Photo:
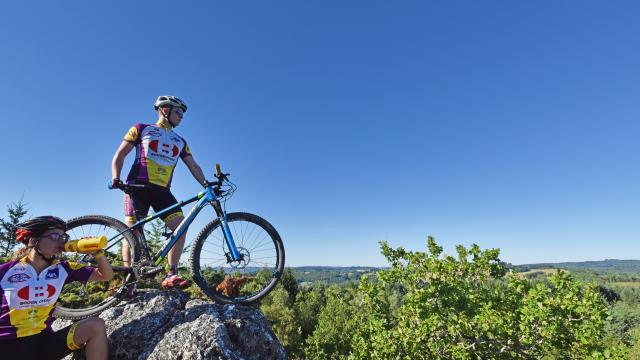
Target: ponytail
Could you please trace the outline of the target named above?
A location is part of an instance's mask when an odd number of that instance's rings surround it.
[[[12,259],[12,261],[18,260],[25,256],[26,256],[30,249],[30,247],[26,246],[24,247],[19,249],[14,252]]]

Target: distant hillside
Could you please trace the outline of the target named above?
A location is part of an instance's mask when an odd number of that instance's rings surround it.
[[[381,269],[382,268],[370,267],[360,267],[356,266],[346,267],[322,266],[303,266],[301,267],[291,267],[291,268],[298,283],[315,283],[336,284],[350,282],[357,282],[362,275],[373,273]]]
[[[339,271],[366,271],[377,270],[382,269],[377,267],[355,266],[343,266],[345,267],[339,266],[299,266],[297,267],[290,267],[294,270],[299,271],[330,271],[334,270]]]
[[[527,264],[521,265],[515,265],[514,268],[520,271],[527,271],[537,269],[559,268],[566,269],[580,269],[602,271],[608,271],[622,273],[628,273],[635,274],[640,273],[640,260],[629,260],[607,259],[600,261],[570,262],[552,263]]]
[[[629,260],[607,259],[600,261],[568,262],[554,263],[543,263],[518,265],[504,264],[509,268],[519,272],[531,272],[531,276],[544,273],[549,273],[551,269],[586,270],[604,272],[634,274],[640,274],[640,260]],[[319,283],[330,284],[353,283],[358,282],[363,275],[367,274],[371,274],[383,269],[382,267],[365,267],[355,266],[347,267],[325,266],[303,266],[299,267],[291,267],[298,283]]]

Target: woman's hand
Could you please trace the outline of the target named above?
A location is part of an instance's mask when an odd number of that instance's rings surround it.
[[[92,275],[90,276],[89,281],[110,281],[113,277],[113,270],[111,265],[106,258],[104,250],[100,250],[95,252],[90,253],[96,261],[98,266],[94,271]]]

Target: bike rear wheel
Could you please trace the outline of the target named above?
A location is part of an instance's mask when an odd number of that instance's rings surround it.
[[[273,226],[258,216],[247,213],[230,213],[227,217],[227,222],[237,248],[243,259],[239,261],[232,261],[229,249],[224,237],[220,220],[216,219],[205,226],[197,236],[191,252],[191,265],[194,281],[207,296],[219,303],[247,305],[258,301],[272,290],[281,276],[284,266],[285,254],[281,238]]]
[[[128,266],[123,262],[122,249],[123,242],[129,243],[129,258],[134,262],[139,259],[137,240],[131,231],[127,231],[127,226],[118,220],[110,217],[97,215],[89,215],[71,219],[67,222],[68,228],[67,232],[71,239],[79,239],[87,237],[96,237],[104,235],[109,239],[108,244],[105,250],[105,255],[114,269],[114,278],[107,282],[73,282],[65,284],[53,315],[59,318],[76,320],[96,315],[108,308],[115,305],[127,293],[127,285],[134,281],[135,277]],[[68,252],[62,253],[66,260],[89,266],[96,266],[96,262],[91,255]]]

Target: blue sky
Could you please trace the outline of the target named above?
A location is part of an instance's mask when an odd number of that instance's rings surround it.
[[[107,190],[111,158],[122,137],[133,123],[155,121],[152,103],[159,94],[175,94],[191,105],[177,132],[187,139],[196,159],[209,175],[220,161],[239,187],[228,209],[258,213],[273,223],[284,238],[288,265],[386,265],[377,243],[381,240],[413,250],[423,250],[430,234],[452,254],[455,245],[476,243],[485,248],[500,247],[502,260],[519,263],[640,258],[639,123],[640,3],[629,1],[610,3],[591,1],[208,1],[13,2],[3,5],[0,98],[4,102],[2,147],[5,167],[0,178],[0,207],[24,197],[33,215],[54,214],[67,218],[92,213],[123,218],[121,193]],[[183,164],[178,166],[172,188],[178,198],[186,198],[200,189]],[[189,232],[192,239],[205,219]]]

